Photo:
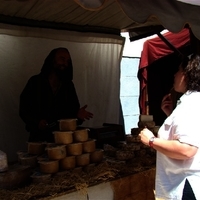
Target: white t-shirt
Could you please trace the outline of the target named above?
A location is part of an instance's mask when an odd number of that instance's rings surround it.
[[[200,151],[198,150],[194,157],[190,159],[184,160],[180,160],[172,159],[157,151],[156,182],[156,197],[160,199],[168,200],[181,200],[182,198],[183,190],[186,178],[187,178],[192,188],[194,193],[197,200],[200,200]],[[169,117],[168,117],[160,128],[158,133],[158,137],[168,140],[179,140],[180,142],[189,144],[195,146],[200,147],[200,92],[186,92],[180,99],[177,106]]]

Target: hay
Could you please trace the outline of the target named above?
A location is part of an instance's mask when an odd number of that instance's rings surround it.
[[[73,191],[78,191],[82,196],[86,196],[88,191],[88,187],[94,185],[98,184],[102,182],[107,182],[121,177],[140,172],[144,171],[153,167],[154,166],[144,166],[142,162],[137,159],[130,162],[121,161],[117,161],[111,158],[107,158],[102,162],[91,167],[89,171],[84,172],[84,170],[78,171],[74,170],[66,171],[63,173],[52,176],[50,180],[46,183],[31,183],[27,186],[16,189],[9,190],[7,189],[0,189],[0,196],[1,200],[35,200],[35,199],[39,200],[46,199],[44,200],[50,199],[53,197],[60,196],[64,194],[69,193]]]
[[[87,189],[88,185],[85,183],[76,183],[75,187],[76,189],[79,193],[80,194],[84,196],[86,196],[88,194]]]

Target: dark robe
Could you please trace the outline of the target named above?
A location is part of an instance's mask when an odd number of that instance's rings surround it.
[[[58,130],[58,120],[60,119],[73,118],[77,118],[77,114],[80,107],[79,101],[76,92],[73,82],[70,80],[64,82],[58,89],[53,95],[53,93],[47,77],[41,73],[31,77],[28,81],[25,87],[20,96],[20,103],[19,114],[22,119],[26,125],[26,130],[30,133],[29,142],[40,141],[54,142],[54,138],[52,133],[54,130]],[[45,130],[38,130],[39,121],[43,119],[46,120],[50,126]],[[78,122],[81,123],[81,121]]]

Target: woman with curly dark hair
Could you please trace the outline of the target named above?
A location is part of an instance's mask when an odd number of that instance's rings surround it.
[[[200,192],[199,188],[200,178],[200,130],[199,126],[200,122],[199,116],[200,110],[200,55],[194,55],[189,59],[184,59],[177,72],[174,77],[174,90],[177,92],[183,93],[174,110],[173,111],[172,101],[169,94],[163,98],[161,106],[162,109],[168,117],[160,128],[156,138],[151,131],[146,128],[141,131],[139,135],[143,143],[157,150],[156,175],[156,183],[155,190],[156,198],[166,200],[166,199],[173,200],[195,200],[200,199]]]

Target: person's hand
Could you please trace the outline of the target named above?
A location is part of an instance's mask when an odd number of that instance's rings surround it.
[[[154,137],[154,135],[149,129],[145,128],[141,131],[140,130],[139,136],[141,140],[142,143],[146,145],[149,145],[149,142],[150,138]]]
[[[85,121],[86,120],[90,120],[88,119],[93,118],[93,113],[89,112],[85,110],[87,107],[87,105],[83,106],[83,107],[79,109],[77,117],[82,120]]]
[[[171,94],[168,94],[164,96],[162,100],[161,107],[161,108],[166,115],[168,116],[172,113],[173,109],[173,102],[171,96]]]
[[[48,128],[48,122],[45,120],[40,120],[38,126],[39,130],[44,130]]]

